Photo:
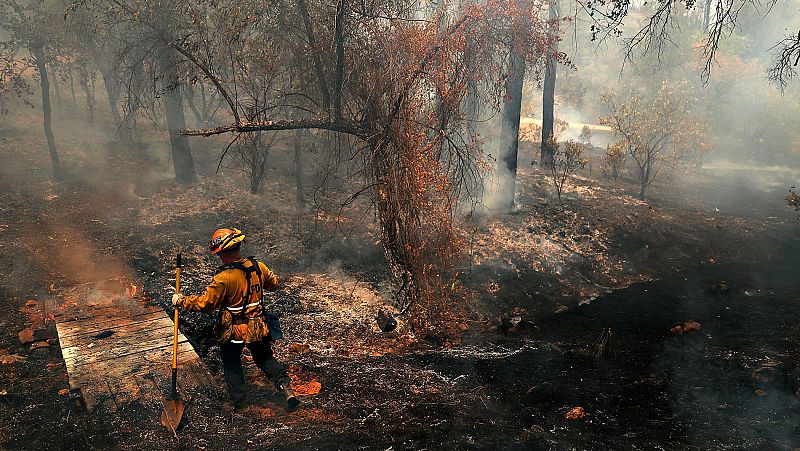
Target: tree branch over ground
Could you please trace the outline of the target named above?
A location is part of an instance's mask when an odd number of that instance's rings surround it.
[[[797,76],[797,67],[800,62],[800,30],[796,35],[786,37],[771,49],[775,50],[772,67],[768,70],[768,78],[779,85],[783,89],[787,86],[788,82]]]
[[[188,129],[181,132],[182,135],[189,136],[202,136],[206,137],[216,135],[230,133],[242,133],[260,131],[272,131],[306,129],[314,129],[334,131],[348,134],[367,140],[369,136],[365,129],[358,123],[352,121],[340,120],[333,121],[325,120],[283,120],[281,121],[245,122],[217,127],[202,129]]]
[[[679,12],[696,10],[698,2],[694,0],[658,0],[637,6],[628,0],[590,1],[578,0],[581,9],[588,14],[591,23],[590,28],[592,40],[621,39],[626,47],[626,61],[632,61],[635,56],[642,54],[654,54],[659,61],[667,45],[673,45],[673,35],[683,31],[677,22]],[[702,79],[706,83],[716,64],[716,56],[723,39],[732,35],[739,25],[741,14],[747,10],[752,10],[763,16],[771,13],[778,0],[717,0],[706,29],[702,56],[703,62]],[[800,60],[800,33],[796,36],[790,36],[777,43],[774,48],[778,49],[773,65],[768,71],[768,77],[784,88],[787,81],[797,75],[794,69]],[[624,20],[629,19],[633,9],[644,13],[644,18],[631,37],[626,37],[623,30]]]
[[[389,266],[399,283],[397,302],[422,328],[446,323],[443,317],[457,310],[449,302],[460,248],[453,216],[459,197],[470,191],[466,186],[479,179],[484,157],[476,136],[465,136],[467,125],[464,106],[471,86],[484,85],[481,95],[488,106],[499,110],[506,87],[501,57],[512,46],[525,65],[541,67],[547,58],[565,59],[553,49],[557,39],[543,20],[544,4],[540,1],[493,0],[482,4],[447,3],[432,10],[408,8],[395,2],[379,0],[368,5],[341,0],[287,0],[283,8],[265,9],[261,0],[207,2],[187,0],[190,7],[173,11],[170,30],[162,30],[157,0],[114,0],[114,13],[170,37],[169,44],[178,54],[182,76],[199,78],[217,90],[226,103],[231,124],[206,128],[184,128],[182,137],[309,129],[353,136],[363,144],[344,155],[330,148],[330,165],[352,165],[354,192],[367,185],[380,225],[380,236]],[[292,102],[287,101],[286,93],[293,93]]]

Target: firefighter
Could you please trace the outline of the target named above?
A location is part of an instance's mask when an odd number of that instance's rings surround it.
[[[244,258],[240,253],[240,248],[245,236],[240,230],[223,228],[215,231],[209,244],[211,252],[219,257],[223,262],[204,294],[185,296],[177,292],[172,299],[172,304],[193,311],[212,312],[219,309],[219,320],[215,329],[220,348],[225,380],[235,409],[243,407],[246,401],[245,384],[241,356],[244,346],[249,349],[255,363],[275,385],[285,398],[289,410],[294,410],[300,403],[292,390],[286,367],[274,358],[271,343],[271,337],[261,302],[263,290],[276,291],[279,287],[277,276],[263,263],[252,257]]]

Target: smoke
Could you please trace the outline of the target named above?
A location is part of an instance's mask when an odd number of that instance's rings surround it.
[[[478,124],[476,131],[482,141],[482,149],[484,157],[488,164],[487,170],[483,171],[483,187],[478,210],[485,215],[493,215],[509,210],[509,200],[514,198],[515,184],[516,173],[512,173],[502,161],[502,153],[510,149],[513,144],[513,137],[502,135],[501,113],[485,111],[482,113],[490,117]],[[523,160],[518,159],[518,165],[528,163]]]

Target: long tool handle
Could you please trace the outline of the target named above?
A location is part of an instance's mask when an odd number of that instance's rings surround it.
[[[177,305],[174,309],[174,322],[173,345],[172,372],[172,394],[174,399],[177,392],[177,358],[178,336],[179,331],[178,326],[178,322],[179,318]],[[182,263],[180,253],[178,253],[176,257],[176,293],[180,293],[180,279]]]

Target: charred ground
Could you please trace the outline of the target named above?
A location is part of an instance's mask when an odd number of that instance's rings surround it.
[[[521,173],[519,208],[511,214],[465,227],[470,247],[461,277],[468,313],[460,340],[415,335],[405,324],[390,334],[379,333],[374,321],[376,310],[386,306],[392,292],[371,222],[313,214],[291,208],[291,188],[275,173],[261,197],[240,190],[235,177],[217,177],[186,188],[173,185],[165,175],[141,170],[157,160],[158,150],[127,151],[113,143],[88,149],[79,138],[64,143],[68,178],[58,185],[47,181],[46,152],[36,132],[18,123],[0,130],[1,180],[0,300],[6,313],[0,320],[0,446],[10,448],[243,448],[497,448],[501,449],[644,448],[792,448],[800,445],[800,430],[793,420],[800,411],[797,343],[800,331],[794,319],[798,297],[795,273],[800,247],[795,219],[777,191],[756,190],[746,178],[703,175],[681,184],[682,190],[659,189],[648,203],[633,199],[626,186],[583,173],[563,207],[553,200],[543,177],[535,169]],[[158,402],[132,403],[113,413],[87,413],[59,391],[69,385],[57,342],[35,350],[19,344],[18,331],[47,323],[30,300],[41,302],[72,285],[119,277],[138,285],[142,299],[168,306],[171,258],[178,249],[187,256],[186,292],[200,291],[216,266],[203,247],[209,232],[221,224],[238,224],[248,233],[248,247],[281,275],[287,288],[268,300],[284,318],[287,337],[276,349],[298,380],[321,382],[321,393],[304,398],[303,409],[287,415],[263,378],[250,370],[255,401],[250,417],[221,411],[224,398],[191,404],[177,441],[158,424]],[[217,352],[204,337],[213,323],[209,316],[189,315],[182,329],[219,377]],[[701,330],[678,335],[669,330],[690,320],[701,324]],[[586,409],[584,419],[568,421],[564,413],[577,405]],[[732,194],[747,202],[721,202]]]

